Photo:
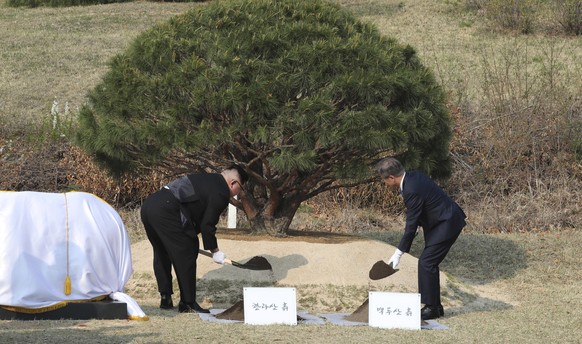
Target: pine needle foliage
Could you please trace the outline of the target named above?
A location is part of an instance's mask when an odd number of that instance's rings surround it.
[[[80,111],[81,127],[78,136],[79,144],[116,172],[134,171],[141,166],[152,166],[179,154],[192,160],[192,166],[215,169],[232,160],[242,163],[252,176],[240,205],[254,224],[284,233],[301,202],[332,188],[354,185],[370,180],[370,164],[386,155],[398,155],[409,168],[420,168],[436,177],[446,177],[451,173],[448,147],[451,135],[451,120],[445,105],[445,95],[429,70],[421,64],[413,48],[383,36],[371,25],[360,21],[337,5],[319,0],[226,0],[212,2],[157,26],[139,36],[128,50],[114,58],[104,79],[89,95],[89,102]]]

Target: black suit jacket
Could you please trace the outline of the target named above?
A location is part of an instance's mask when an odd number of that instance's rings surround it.
[[[174,181],[168,185],[169,189],[174,195],[180,204],[181,212],[183,216],[183,226],[186,231],[195,230],[195,232],[201,234],[204,249],[208,250],[212,250],[218,247],[216,236],[216,226],[220,218],[221,213],[227,208],[230,198],[230,190],[223,176],[217,173],[198,173],[185,176]]]
[[[402,194],[406,208],[406,219],[405,232],[397,248],[404,252],[409,252],[413,241],[415,237],[418,226],[421,226],[423,229],[426,246],[437,244],[457,236],[465,225],[465,215],[462,209],[429,177],[418,171],[411,171],[405,173],[402,189]]]

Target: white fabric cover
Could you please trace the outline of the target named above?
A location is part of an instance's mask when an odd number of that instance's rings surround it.
[[[0,192],[0,305],[32,309],[48,307],[62,302],[88,300],[104,296],[115,295],[117,300],[132,273],[132,262],[130,242],[124,225],[118,213],[106,202],[91,194],[80,192],[58,193],[24,192]],[[128,309],[130,318],[146,317],[134,301]],[[65,295],[65,282],[68,274],[72,293]]]

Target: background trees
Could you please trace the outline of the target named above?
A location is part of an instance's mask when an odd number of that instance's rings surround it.
[[[371,179],[370,163],[388,154],[398,154],[409,168],[420,168],[436,177],[447,177],[450,172],[448,149],[451,132],[444,94],[429,70],[420,63],[413,48],[381,35],[374,27],[359,21],[338,6],[321,1],[234,0],[214,2],[159,25],[139,36],[128,50],[112,59],[110,70],[89,96],[90,101],[80,112],[79,144],[117,173],[134,172],[164,164],[175,168],[216,170],[230,161],[236,161],[244,165],[251,177],[237,206],[244,210],[254,231],[285,233],[300,203],[329,189],[360,184]]]
[[[449,95],[448,107],[455,121],[454,134],[450,145],[453,175],[442,186],[463,205],[471,219],[468,230],[492,232],[552,231],[580,227],[582,216],[580,211],[582,174],[581,59],[578,37],[564,33],[550,11],[553,3],[575,3],[580,0],[559,0],[540,3],[534,35],[525,35],[511,29],[502,29],[488,18],[486,9],[468,8],[465,2],[430,2],[418,0],[397,3],[391,0],[332,0],[361,19],[372,24],[384,35],[412,45],[423,63],[435,72],[435,77]],[[172,178],[165,173],[180,173],[180,166],[167,170],[154,165],[149,172],[114,179],[71,141],[77,126],[78,108],[109,69],[107,61],[126,49],[140,33],[173,16],[209,3],[167,3],[138,1],[106,6],[78,6],[65,9],[0,7],[0,39],[8,49],[0,58],[0,95],[0,189],[19,191],[29,190],[55,192],[78,190],[94,193],[129,215],[124,219],[130,225],[140,218],[133,213],[143,198]],[[295,230],[350,232],[361,231],[368,225],[383,231],[402,215],[401,201],[393,194],[383,192],[377,182],[325,192],[303,203],[290,226]],[[59,105],[62,126],[55,127],[51,107],[56,99]],[[240,227],[249,228],[249,222],[243,220]]]

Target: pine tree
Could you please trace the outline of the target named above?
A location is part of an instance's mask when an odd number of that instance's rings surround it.
[[[176,17],[141,34],[127,51],[115,57],[102,81],[89,95],[89,103],[81,109],[81,128],[78,135],[79,144],[116,172],[133,171],[165,162],[172,156],[184,156],[192,168],[216,170],[230,161],[240,162],[252,177],[236,205],[244,210],[254,230],[282,234],[286,232],[296,211],[302,202],[320,193],[339,187],[358,185],[373,178],[371,166],[378,159],[388,155],[397,155],[408,168],[419,168],[437,178],[450,175],[449,144],[451,133],[451,120],[445,105],[445,95],[429,70],[421,64],[413,48],[381,35],[372,25],[360,21],[337,5],[317,0],[226,0],[213,2]]]

